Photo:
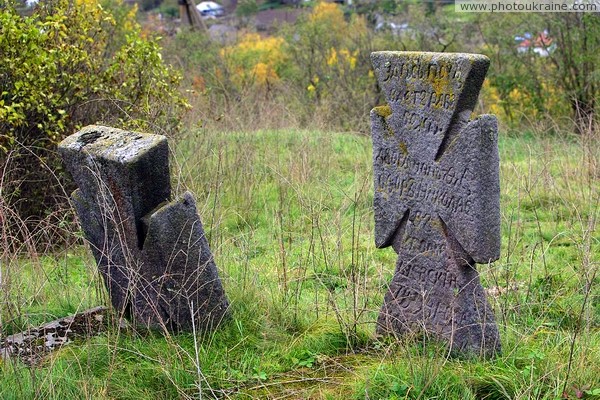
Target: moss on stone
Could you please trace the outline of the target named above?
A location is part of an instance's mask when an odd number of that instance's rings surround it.
[[[379,106],[375,107],[373,110],[376,114],[380,116],[385,118],[389,117],[392,113],[392,110],[390,106],[386,104],[387,105]]]
[[[406,143],[400,141],[398,145],[398,146],[400,150],[404,155],[408,155],[408,151]]]

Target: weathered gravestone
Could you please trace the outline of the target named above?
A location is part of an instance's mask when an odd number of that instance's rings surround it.
[[[227,314],[228,303],[191,194],[187,192],[180,199],[170,202],[170,184],[167,141],[164,136],[131,132],[100,126],[88,126],[60,143],[59,150],[68,169],[79,188],[71,195],[83,230],[90,244],[99,269],[107,286],[113,306],[136,323],[146,327],[173,331],[197,329],[206,330],[215,327]]]
[[[491,356],[500,351],[500,340],[493,313],[487,301],[474,263],[488,263],[500,257],[499,164],[497,145],[497,122],[494,116],[483,115],[471,121],[471,116],[490,61],[483,55],[412,52],[374,52],[371,56],[377,78],[388,105],[372,109],[371,114],[375,184],[374,202],[376,247],[392,246],[398,255],[395,273],[385,297],[378,321],[378,332],[399,335],[411,332],[420,332],[447,341],[455,352]]]

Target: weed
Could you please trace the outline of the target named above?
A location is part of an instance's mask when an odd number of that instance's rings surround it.
[[[600,382],[596,367],[600,362],[600,316],[598,278],[600,243],[597,232],[598,189],[596,153],[581,142],[553,137],[501,137],[502,258],[496,264],[481,266],[481,277],[497,313],[502,335],[503,354],[491,361],[449,359],[444,346],[417,338],[375,338],[375,320],[395,264],[395,253],[375,249],[373,242],[371,147],[368,138],[347,134],[291,130],[221,133],[208,130],[191,131],[174,146],[176,190],[190,189],[196,194],[198,206],[231,306],[232,318],[215,331],[167,335],[136,332],[115,327],[83,344],[65,347],[33,370],[11,360],[2,361],[1,398],[290,398],[519,399],[595,398]],[[2,335],[90,306],[108,302],[90,254],[82,247],[72,246],[68,250],[28,254],[26,247],[4,251],[2,261],[3,294]]]

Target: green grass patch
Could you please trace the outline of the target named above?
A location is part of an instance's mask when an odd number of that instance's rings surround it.
[[[40,366],[30,368],[12,360],[3,360],[0,382],[0,398],[64,399],[69,398],[120,399],[224,398],[516,399],[600,398],[600,291],[599,287],[600,239],[597,229],[600,187],[594,150],[560,137],[502,137],[500,141],[501,167],[502,257],[495,264],[479,266],[484,287],[488,288],[502,336],[503,354],[491,361],[451,359],[444,347],[412,338],[395,341],[375,337],[375,321],[397,259],[392,249],[375,250],[373,232],[371,143],[368,137],[339,133],[294,130],[218,133],[199,130],[177,140],[172,167],[176,191],[192,190],[232,308],[232,317],[215,332],[194,337],[190,334],[167,336],[114,328],[84,343],[75,343],[53,354]],[[3,291],[2,328],[3,336],[98,304],[107,304],[106,296],[89,252],[83,247],[35,257],[15,256],[2,262]]]

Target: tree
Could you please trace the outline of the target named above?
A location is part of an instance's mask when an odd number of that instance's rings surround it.
[[[529,118],[549,114],[553,117],[568,116],[574,123],[575,132],[580,133],[589,132],[597,113],[597,99],[600,93],[600,18],[598,13],[528,13],[506,14],[481,14],[478,19],[479,30],[485,42],[483,51],[493,59],[490,75],[491,84],[499,91],[507,117],[515,118],[514,111],[533,113]],[[520,38],[521,42],[514,39]]]
[[[178,123],[178,115],[186,104],[178,92],[179,75],[162,61],[157,41],[142,37],[141,30],[135,19],[136,8],[126,8],[117,0],[109,0],[102,6],[94,0],[58,0],[39,4],[31,16],[20,16],[13,4],[4,3],[0,10],[0,201],[0,210],[5,217],[7,208],[15,218],[26,223],[29,232],[37,231],[41,220],[53,219],[58,220],[64,217],[63,209],[67,201],[63,187],[70,182],[63,172],[55,149],[58,142],[81,127],[91,123],[117,124],[121,127],[159,130],[163,132],[173,131]],[[0,218],[0,222],[5,225],[7,220]],[[20,237],[28,235],[21,230]]]
[[[554,13],[547,17],[548,32],[556,38],[557,46],[555,51],[551,52],[549,57],[555,67],[555,75],[560,86],[569,100],[577,132],[582,133],[590,132],[595,121],[600,93],[600,13]]]

